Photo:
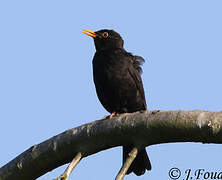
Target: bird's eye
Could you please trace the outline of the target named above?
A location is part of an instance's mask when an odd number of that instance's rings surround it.
[[[104,32],[103,34],[102,32],[102,36],[105,38],[107,38],[109,36],[108,32]]]

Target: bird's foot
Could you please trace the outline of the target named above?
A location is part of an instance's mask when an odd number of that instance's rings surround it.
[[[161,111],[159,110],[154,110],[150,113],[153,114],[155,114]]]
[[[116,115],[118,114],[114,112],[112,113],[111,114],[109,117],[110,120],[112,118]]]
[[[139,110],[140,113],[143,113],[147,110]]]
[[[104,119],[111,119],[115,116],[120,115],[118,113],[114,112],[109,115],[104,117]]]

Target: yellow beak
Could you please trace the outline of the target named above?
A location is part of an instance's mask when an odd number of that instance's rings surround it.
[[[86,32],[82,32],[85,34],[90,36],[94,38],[96,37],[96,33],[94,31],[85,29],[84,31]]]

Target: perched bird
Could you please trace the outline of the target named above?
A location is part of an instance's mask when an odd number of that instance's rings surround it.
[[[124,41],[118,33],[113,30],[104,29],[95,32],[91,30],[86,30],[82,32],[92,37],[93,37],[96,50],[93,60],[93,76],[94,82],[96,89],[97,95],[101,103],[106,110],[111,113],[110,118],[115,115],[122,113],[129,113],[144,110],[146,110],[146,103],[142,80],[141,77],[142,70],[141,65],[145,60],[139,56],[135,56],[128,52],[123,48]],[[139,151],[137,156],[131,165],[126,174],[133,172],[138,176],[144,174],[146,170],[150,170],[151,166],[150,161],[147,155],[145,148],[144,148]],[[128,154],[132,149],[134,145],[123,146],[123,163],[128,155]]]

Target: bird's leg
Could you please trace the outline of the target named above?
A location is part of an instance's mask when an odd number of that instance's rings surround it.
[[[104,119],[110,119],[114,117],[115,115],[119,115],[117,114],[119,113],[113,112],[109,115],[104,117]]]
[[[60,176],[53,180],[67,180],[77,164],[79,163],[82,157],[82,154],[79,152],[73,159],[69,165],[66,169]]]
[[[128,155],[129,155],[125,162],[124,163],[115,179],[116,180],[123,180],[126,173],[133,161],[136,157],[138,153],[138,150],[135,146],[130,152]]]
[[[118,114],[116,112],[112,112],[110,116],[109,117],[110,120],[112,118],[116,115]]]
[[[153,114],[155,114],[161,111],[159,110],[154,110],[150,113]]]

